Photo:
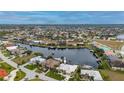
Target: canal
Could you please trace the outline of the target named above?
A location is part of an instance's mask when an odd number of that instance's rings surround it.
[[[32,46],[32,48],[30,45],[20,44],[16,44],[22,47],[28,48],[27,49],[32,51],[35,52],[39,52],[44,53],[42,54],[46,57],[52,54],[54,54],[51,56],[59,58],[64,57],[66,57],[67,63],[72,64],[82,65],[86,64],[84,65],[89,65],[95,68],[99,65],[98,64],[95,57],[94,57],[92,52],[90,52],[90,50],[86,48],[82,49],[62,49],[64,50],[58,49],[51,49],[39,47]]]

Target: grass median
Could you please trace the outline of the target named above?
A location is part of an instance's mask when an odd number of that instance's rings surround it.
[[[25,74],[24,72],[20,70],[16,72],[16,77],[13,79],[16,81],[18,81],[22,79],[26,76],[26,72]]]

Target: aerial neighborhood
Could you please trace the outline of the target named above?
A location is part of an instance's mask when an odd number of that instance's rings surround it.
[[[33,24],[25,25],[2,25],[1,23],[0,28],[0,81],[101,81],[124,80],[124,34],[124,25],[95,25],[73,24],[59,24],[37,25]]]

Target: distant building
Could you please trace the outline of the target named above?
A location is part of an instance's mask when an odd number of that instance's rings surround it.
[[[123,62],[120,60],[116,60],[110,63],[112,67],[112,69],[116,70],[120,70],[124,71],[124,62]]]
[[[9,46],[5,48],[10,51],[13,50],[17,49],[18,46]]]
[[[35,44],[45,44],[45,42],[41,40],[33,40],[32,42]]]
[[[120,53],[123,58],[124,56],[124,46],[122,46],[121,50],[120,48]]]
[[[123,41],[124,39],[124,34],[120,35],[119,36],[118,34],[117,39]]]
[[[4,44],[8,44],[10,42],[8,41],[4,41],[2,40],[3,45]]]

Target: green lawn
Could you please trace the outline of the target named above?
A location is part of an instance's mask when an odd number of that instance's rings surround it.
[[[27,74],[22,71],[17,71],[16,73],[16,77],[13,79],[16,81],[18,81],[22,79],[26,76],[26,75]]]
[[[0,81],[4,81],[4,79],[0,77]]]
[[[31,70],[32,70],[36,69],[37,65],[35,64],[29,64],[24,67]]]
[[[8,72],[6,73],[10,73],[12,70],[16,69],[14,68],[8,64],[4,62],[0,62],[0,68],[4,69]]]
[[[110,78],[108,74],[108,70],[99,70],[100,73],[104,81],[105,80],[107,81],[110,80]]]
[[[63,80],[65,77],[59,74],[58,73],[51,70],[45,75],[52,78],[53,78],[57,80]]]
[[[44,72],[43,71],[37,68],[35,71],[35,72],[40,73]]]

